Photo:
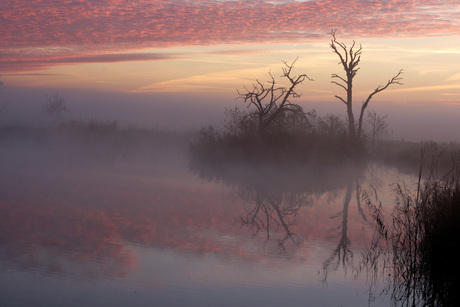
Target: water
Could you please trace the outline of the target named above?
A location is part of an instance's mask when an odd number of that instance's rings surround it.
[[[305,306],[389,306],[389,296],[379,294],[383,285],[370,286],[366,272],[360,266],[360,256],[372,233],[372,227],[366,217],[365,206],[356,200],[356,186],[365,187],[371,182],[380,189],[383,202],[391,203],[389,184],[399,176],[395,171],[372,167],[355,176],[343,170],[333,173],[334,180],[320,172],[304,176],[300,170],[295,174],[278,170],[264,170],[263,177],[258,171],[234,172],[208,181],[209,173],[190,172],[183,150],[166,151],[150,159],[88,159],[44,146],[17,145],[1,147],[2,169],[0,191],[0,292],[1,306]]]

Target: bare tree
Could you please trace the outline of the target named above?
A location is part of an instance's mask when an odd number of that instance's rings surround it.
[[[336,29],[331,32],[332,37],[330,45],[334,53],[338,56],[345,72],[347,76],[343,77],[336,74],[332,74],[332,83],[344,89],[346,93],[346,98],[336,95],[334,96],[345,104],[347,108],[349,139],[361,138],[363,118],[365,111],[374,95],[386,89],[393,84],[397,84],[401,85],[403,70],[400,70],[395,76],[388,80],[386,84],[377,86],[362,104],[358,121],[358,128],[356,132],[355,121],[353,110],[353,79],[356,75],[359,69],[359,64],[362,52],[362,46],[357,47],[354,40],[352,46],[348,48],[343,42],[338,42],[336,38]]]
[[[257,121],[257,128],[259,133],[263,132],[278,120],[289,113],[295,117],[305,118],[305,114],[301,106],[295,104],[290,101],[291,98],[297,98],[301,96],[296,91],[296,87],[306,80],[313,81],[305,73],[297,76],[292,76],[292,70],[297,59],[290,64],[283,61],[284,64],[282,77],[286,78],[289,82],[289,86],[278,86],[276,80],[270,72],[270,79],[265,85],[257,79],[250,90],[244,86],[245,92],[238,91],[239,98],[244,100],[248,107],[254,107],[256,110],[248,115],[252,117]]]
[[[395,84],[402,85],[402,77],[399,77],[403,74],[403,70],[401,69],[396,75],[389,80],[387,82],[384,86],[380,85],[376,88],[374,90],[368,97],[365,101],[361,107],[358,126],[358,137],[361,137],[362,132],[362,128],[364,113],[370,101],[374,95],[384,90],[390,86],[391,84]]]
[[[42,106],[42,110],[45,115],[53,119],[57,119],[59,118],[65,113],[69,111],[66,100],[58,93],[56,93],[52,96],[45,96],[45,100]]]
[[[366,123],[369,125],[370,129],[370,135],[372,142],[372,146],[374,149],[375,143],[375,142],[382,133],[386,130],[387,126],[386,117],[388,116],[382,116],[378,115],[375,111],[372,112],[368,111],[367,114]]]

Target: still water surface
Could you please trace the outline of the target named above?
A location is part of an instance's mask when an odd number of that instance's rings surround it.
[[[149,161],[113,161],[109,162],[63,159],[42,148],[32,151],[28,148],[1,149],[2,169],[0,191],[0,295],[3,306],[370,306],[389,306],[389,297],[380,294],[382,289],[371,287],[367,282],[367,275],[360,265],[360,256],[373,232],[365,207],[356,196],[356,187],[377,186],[383,204],[391,205],[390,184],[400,177],[411,180],[393,170],[369,166],[358,176],[350,175],[344,170],[336,170],[331,177],[318,172],[308,177],[281,171],[260,174],[258,170],[220,178],[191,170],[183,151],[167,152]]]

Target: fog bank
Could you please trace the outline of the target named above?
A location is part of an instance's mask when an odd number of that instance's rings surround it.
[[[42,115],[41,106],[47,97],[58,91],[65,99],[71,111],[66,117],[74,119],[116,120],[121,126],[133,126],[145,128],[157,127],[174,130],[185,130],[196,129],[209,125],[221,125],[224,119],[224,112],[226,108],[245,107],[243,100],[236,100],[237,94],[214,94],[146,93],[134,93],[91,91],[63,90],[49,90],[14,88],[6,88],[1,92],[0,101],[8,104],[0,115],[0,125],[43,125],[47,123],[47,119]],[[393,139],[411,141],[419,141],[460,142],[460,106],[449,104],[418,103],[420,104],[388,103],[376,100],[369,106],[368,111],[375,111],[382,116],[387,115],[388,131],[388,137]],[[320,116],[329,113],[339,114],[345,119],[345,106],[332,98],[330,102],[298,102],[307,111],[315,109]],[[308,101],[308,96],[302,98]]]

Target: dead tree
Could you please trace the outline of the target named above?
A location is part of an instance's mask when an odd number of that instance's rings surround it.
[[[65,113],[69,111],[66,101],[59,93],[55,93],[52,97],[46,96],[46,98],[42,106],[42,110],[45,115],[53,119],[54,118],[59,118]]]
[[[374,90],[368,97],[362,105],[361,108],[358,125],[358,137],[361,137],[362,133],[363,119],[365,111],[370,101],[374,95],[384,90],[390,86],[391,84],[395,84],[402,85],[401,81],[403,77],[399,77],[403,74],[403,70],[400,70],[396,75],[389,80],[387,82],[384,86],[380,85],[376,88]]]
[[[370,129],[370,135],[372,142],[372,148],[376,147],[375,146],[375,142],[378,138],[385,130],[387,128],[386,115],[384,116],[379,116],[375,111],[371,112],[368,111],[367,114],[366,123],[369,125]]]
[[[353,110],[353,79],[356,75],[359,69],[359,64],[362,52],[362,46],[360,45],[355,49],[356,44],[354,40],[352,46],[348,48],[343,42],[338,42],[335,35],[336,29],[331,32],[332,37],[330,45],[334,53],[338,56],[345,72],[346,76],[342,77],[337,74],[332,74],[332,83],[344,89],[346,93],[346,98],[336,95],[334,96],[345,104],[347,109],[348,125],[348,130],[350,139],[361,138],[362,130],[362,125],[364,113],[370,101],[374,95],[388,88],[392,84],[397,84],[401,85],[402,78],[400,77],[403,71],[401,70],[383,86],[379,85],[367,98],[362,104],[358,124],[358,130],[356,133],[355,120]]]
[[[259,133],[263,133],[267,129],[282,116],[290,113],[298,117],[305,118],[305,114],[301,106],[295,104],[290,101],[291,98],[299,98],[301,95],[296,91],[296,87],[306,80],[313,81],[305,74],[294,76],[290,75],[297,59],[290,64],[283,61],[284,64],[282,77],[286,78],[289,82],[289,86],[278,86],[273,74],[269,73],[270,79],[265,85],[257,79],[253,85],[251,90],[244,86],[245,92],[238,91],[238,98],[242,99],[246,103],[248,107],[254,107],[256,111],[250,112],[249,116],[254,117],[257,122],[257,128]]]

